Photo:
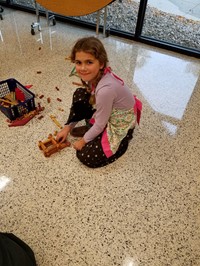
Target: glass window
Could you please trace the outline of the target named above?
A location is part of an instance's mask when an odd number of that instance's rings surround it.
[[[132,0],[117,0],[119,1],[115,1],[109,6],[108,11],[108,23],[110,27],[116,30],[123,31],[125,32],[134,34],[135,32],[137,17],[139,6],[139,5],[138,1]]]
[[[142,37],[146,37],[151,39],[153,45],[153,41],[163,43],[172,47],[178,45],[181,50],[190,51],[198,54],[200,50],[200,0],[120,0],[115,0],[105,8],[97,12],[85,16],[67,17],[67,20],[71,18],[86,25],[89,23],[94,25],[99,24],[108,34],[110,29],[116,34],[138,39]],[[6,2],[11,5],[20,5],[24,7],[35,9],[36,0],[0,0],[0,3]],[[39,10],[45,11],[46,10],[37,3]],[[138,16],[139,10],[141,11],[139,17]],[[144,16],[144,22],[143,19],[143,14]]]
[[[151,37],[155,39],[182,46],[188,48],[200,49],[200,0],[192,0],[188,1],[180,0],[148,0],[142,32],[142,35],[145,36]]]
[[[35,1],[33,0],[12,0],[11,3],[20,5],[28,7],[34,7],[35,9]]]

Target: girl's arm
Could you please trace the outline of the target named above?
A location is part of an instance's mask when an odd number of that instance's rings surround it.
[[[114,100],[115,99],[115,95],[114,92],[110,86],[104,86],[98,90],[96,97],[96,110],[94,120],[95,118],[95,122],[94,124],[83,137],[86,143],[92,140],[100,134],[105,128],[107,124],[111,114]]]

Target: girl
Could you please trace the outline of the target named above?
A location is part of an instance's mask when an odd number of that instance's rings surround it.
[[[76,150],[78,159],[84,164],[92,168],[101,167],[111,163],[116,160],[126,152],[129,142],[132,138],[133,131],[135,126],[135,116],[138,116],[138,123],[140,113],[142,106],[141,102],[135,97],[134,97],[129,89],[119,77],[115,75],[107,65],[108,61],[107,54],[103,45],[99,39],[95,37],[86,37],[77,41],[71,52],[71,61],[75,63],[76,71],[83,83],[84,88],[79,88],[74,92],[72,104],[70,111],[69,117],[65,126],[57,135],[57,140],[61,142],[65,141],[69,133],[74,136],[78,136],[82,137],[78,141],[74,142],[73,146]],[[86,120],[86,126],[79,127],[75,127],[76,123],[84,119]]]

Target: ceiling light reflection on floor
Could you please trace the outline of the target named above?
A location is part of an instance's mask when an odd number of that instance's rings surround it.
[[[0,176],[0,191],[4,189],[6,186],[11,180],[11,179],[5,176]]]
[[[124,261],[123,262],[122,266],[138,266],[138,264],[136,260],[137,259],[135,259],[131,257],[126,257]]]
[[[167,130],[170,135],[175,135],[178,128],[176,125],[174,125],[171,123],[164,121],[162,121],[162,123]]]
[[[0,38],[2,42],[4,41],[3,38],[1,30],[0,31]]]

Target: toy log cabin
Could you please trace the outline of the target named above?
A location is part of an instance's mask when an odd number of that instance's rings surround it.
[[[68,147],[70,146],[70,142],[66,141],[62,143],[57,142],[55,138],[54,138],[52,134],[49,134],[48,139],[44,141],[39,141],[38,145],[39,147],[43,152],[45,157],[48,157],[52,155],[52,154],[57,152],[66,147]]]

